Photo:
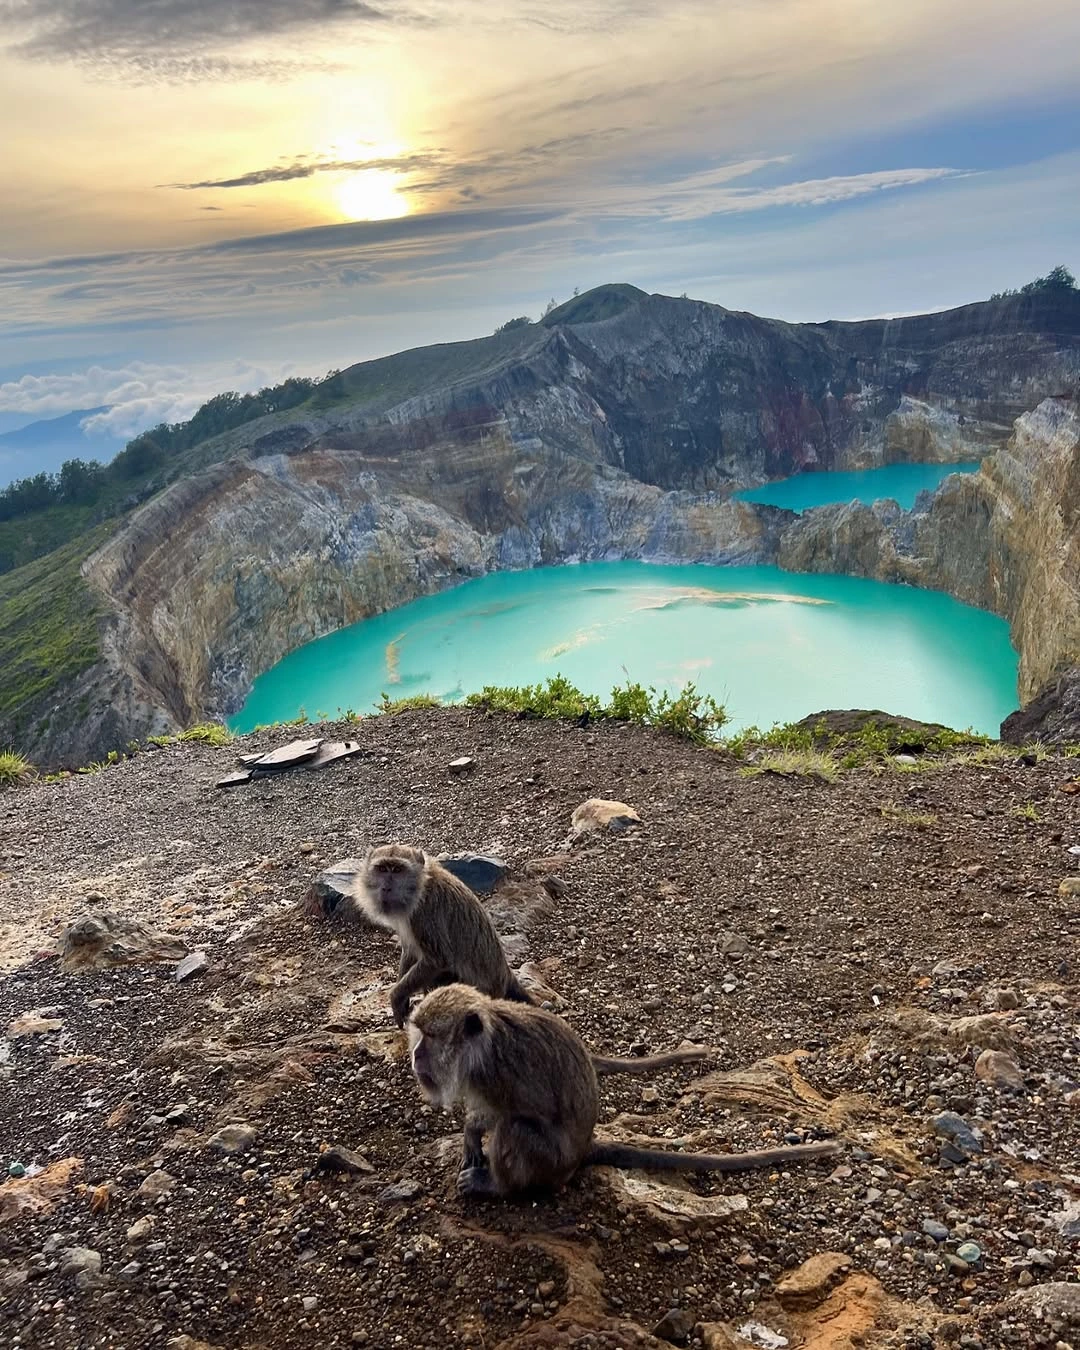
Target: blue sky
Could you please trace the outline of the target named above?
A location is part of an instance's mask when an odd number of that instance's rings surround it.
[[[1063,263],[1080,272],[1080,96],[1076,79],[1080,8],[1073,0],[910,1],[900,8],[859,0],[551,0],[542,10],[514,0],[163,0],[151,9],[132,0],[19,0],[0,9],[0,117],[19,130],[5,142],[9,201],[0,224],[0,428],[106,403],[98,431],[126,435],[163,418],[178,419],[220,388],[250,388],[293,372],[311,374],[404,347],[478,335],[516,313],[538,314],[548,300],[613,279],[792,320],[863,317],[965,304]]]

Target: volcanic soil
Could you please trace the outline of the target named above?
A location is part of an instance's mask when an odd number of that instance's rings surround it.
[[[223,747],[178,743],[87,775],[0,793],[0,1081],[0,1344],[13,1347],[482,1347],[761,1346],[765,1347],[1080,1346],[1080,1042],[1076,1022],[1080,919],[1078,760],[1065,758],[846,772],[837,780],[745,774],[734,758],[628,725],[573,726],[446,709],[384,716],[318,732],[360,740],[357,758],[220,791],[213,785],[245,753],[289,739],[267,731]],[[455,1192],[458,1121],[423,1104],[386,1004],[397,961],[392,936],[306,907],[311,882],[329,865],[384,840],[501,856],[510,866],[509,903],[540,894],[542,876],[558,896],[526,929],[528,970],[555,991],[558,1009],[594,1048],[623,1055],[699,1041],[709,1060],[677,1072],[603,1080],[602,1117],[607,1135],[713,1152],[835,1137],[840,1156],[788,1171],[701,1177],[586,1170],[558,1194],[510,1202],[462,1201]],[[60,957],[65,929],[90,915],[133,924],[134,961],[103,966]],[[641,825],[567,843],[572,809],[590,796],[623,800],[639,812]],[[205,953],[203,968],[177,979],[184,952]],[[473,772],[452,775],[450,761],[473,756]]]

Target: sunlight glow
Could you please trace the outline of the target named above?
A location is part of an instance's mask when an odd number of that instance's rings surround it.
[[[334,198],[345,220],[382,220],[399,218],[409,213],[409,202],[398,191],[400,176],[394,172],[378,169],[353,172],[344,177],[334,188]]]

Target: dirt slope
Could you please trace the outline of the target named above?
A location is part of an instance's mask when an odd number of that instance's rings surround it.
[[[1079,799],[1063,789],[1080,766],[1070,759],[913,773],[853,771],[837,782],[740,776],[733,761],[633,728],[582,729],[447,711],[374,719],[352,728],[366,754],[328,769],[215,793],[212,782],[268,733],[226,749],[177,745],[96,774],[0,795],[0,1049],[0,1151],[41,1174],[0,1182],[0,1343],[21,1347],[580,1346],[703,1345],[880,1346],[1073,1344],[1066,1304],[1080,1300],[1080,1049],[1075,1016],[1080,896],[1058,894],[1080,840]],[[522,879],[529,861],[559,854],[573,807],[594,794],[632,803],[642,828],[582,844],[552,866],[567,886],[552,915],[530,931],[531,955],[588,1042],[607,1051],[670,1047],[688,1035],[715,1048],[702,1069],[603,1085],[609,1134],[644,1135],[717,1151],[836,1134],[844,1156],[795,1173],[671,1182],[599,1169],[537,1203],[467,1204],[456,1198],[454,1122],[422,1105],[385,1007],[396,954],[389,936],[304,915],[300,901],[320,868],[384,839],[501,854]],[[173,939],[166,961],[70,972],[46,952],[68,922],[101,911],[138,918]],[[1023,1091],[1007,1092],[975,1076],[974,1061],[987,1046],[1018,1065]],[[370,1171],[309,1174],[329,1144],[357,1151]],[[205,951],[208,967],[181,983],[173,973],[182,949]],[[247,1125],[235,1154],[205,1142],[228,1123]],[[474,774],[454,779],[445,766],[461,753],[477,757]]]

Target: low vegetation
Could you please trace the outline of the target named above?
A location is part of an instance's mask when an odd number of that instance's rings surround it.
[[[893,823],[915,829],[929,829],[936,825],[938,817],[932,813],[919,813],[899,805],[890,803],[881,806],[880,811],[883,818]]]
[[[835,782],[839,776],[841,766],[831,753],[808,748],[766,750],[752,762],[744,765],[739,770],[740,775],[750,777],[766,774],[815,777],[828,782]]]
[[[710,696],[698,692],[690,682],[676,695],[632,682],[614,688],[607,704],[595,695],[583,693],[560,674],[543,683],[516,687],[488,686],[465,699],[467,704],[528,717],[576,720],[616,720],[654,727],[698,743],[715,742],[727,718],[726,710]]]
[[[13,749],[0,750],[0,788],[10,787],[28,780],[33,774],[33,766],[24,757]]]
[[[49,689],[73,679],[99,659],[98,625],[100,612],[98,601],[80,574],[81,564],[105,535],[102,528],[0,579],[0,721],[8,735],[17,738],[26,730]],[[88,712],[77,700],[59,714],[73,722]]]
[[[393,714],[416,709],[434,708],[442,706],[441,701],[438,697],[430,694],[421,694],[392,699],[384,692],[376,705],[377,711],[382,714]]]

